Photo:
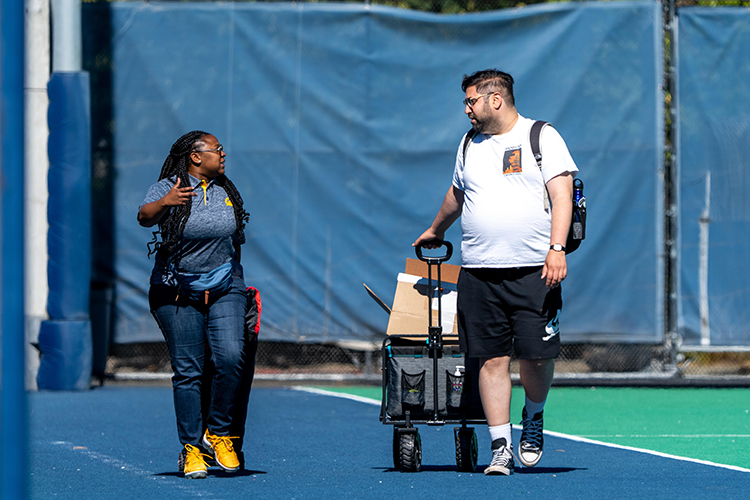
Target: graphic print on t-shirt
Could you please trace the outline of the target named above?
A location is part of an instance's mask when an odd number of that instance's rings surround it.
[[[506,150],[503,159],[503,174],[522,173],[521,160],[521,148],[516,149],[512,149]]]

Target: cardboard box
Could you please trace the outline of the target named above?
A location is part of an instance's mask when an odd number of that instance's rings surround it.
[[[428,268],[427,263],[414,259],[407,259],[405,272],[398,275],[398,281],[392,307],[390,308],[365,285],[370,294],[390,315],[386,335],[419,335],[428,333],[429,321],[428,311],[429,307],[429,294],[433,293],[432,308],[432,326],[438,326],[437,275],[437,266],[432,266],[432,279],[433,291],[429,291]],[[456,304],[457,293],[456,284],[461,266],[447,264],[441,264],[441,277],[442,289],[441,293],[442,325],[444,335],[457,335]]]

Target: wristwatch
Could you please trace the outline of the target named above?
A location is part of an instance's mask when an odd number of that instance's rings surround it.
[[[553,250],[559,252],[561,251],[565,251],[565,247],[562,245],[558,243],[557,243],[550,245],[550,250]]]

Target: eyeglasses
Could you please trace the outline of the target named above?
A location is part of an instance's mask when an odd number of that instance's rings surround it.
[[[497,92],[491,92],[477,96],[467,98],[462,101],[465,106],[473,107],[480,98],[488,96],[493,94]]]
[[[193,150],[196,152],[217,152],[220,156],[224,151],[223,145],[219,145],[218,147],[214,149],[202,150]]]

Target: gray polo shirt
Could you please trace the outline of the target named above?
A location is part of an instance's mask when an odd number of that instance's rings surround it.
[[[182,239],[178,244],[177,251],[184,255],[176,267],[178,271],[188,273],[206,273],[228,262],[232,262],[234,276],[243,279],[243,273],[239,258],[234,248],[234,242],[240,245],[245,242],[244,233],[238,233],[234,209],[225,190],[213,180],[203,183],[198,179],[190,175],[190,183],[198,195],[192,198],[191,212],[184,229]],[[158,200],[164,197],[176,182],[176,177],[168,178],[151,185],[141,206]],[[164,260],[157,251],[150,284],[172,284],[171,275]]]

